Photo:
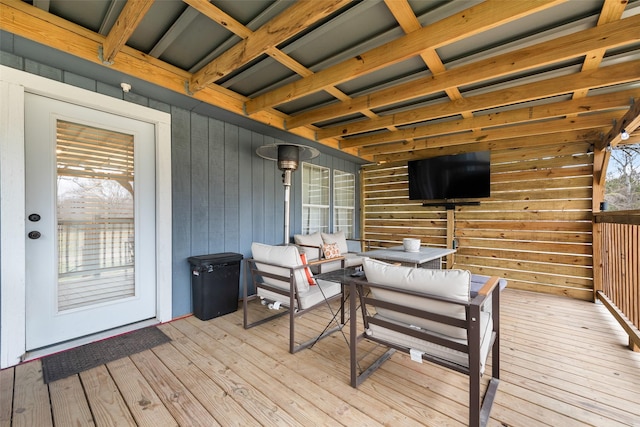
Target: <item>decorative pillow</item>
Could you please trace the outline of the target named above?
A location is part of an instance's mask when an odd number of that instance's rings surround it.
[[[305,253],[307,256],[308,261],[312,261],[317,260],[321,256],[320,249],[324,243],[322,238],[320,232],[316,232],[308,235],[298,234],[294,235],[294,242],[298,245],[304,245],[299,248],[300,252]]]
[[[339,248],[337,244],[335,243],[329,243],[331,244],[326,244],[322,245],[322,250],[325,259],[331,259],[336,258],[341,256],[341,253]]]
[[[317,284],[309,267],[305,267],[304,271],[309,285],[315,285]],[[303,265],[304,265],[308,264],[307,257],[305,253],[301,253],[300,256]]]
[[[339,231],[332,234],[325,233],[321,233],[321,237],[324,244],[336,243],[341,253],[345,253],[349,252],[347,241],[343,231]]]

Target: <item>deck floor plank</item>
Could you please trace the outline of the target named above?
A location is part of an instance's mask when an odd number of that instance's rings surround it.
[[[256,418],[259,425],[271,426],[292,425],[299,425],[296,421],[283,411],[277,410],[265,393],[269,393],[268,389],[263,392],[252,388],[231,370],[207,352],[199,343],[207,338],[204,333],[199,333],[189,337],[183,334],[177,327],[186,322],[180,321],[171,324],[172,328],[165,331],[173,340],[173,345],[177,348],[231,396],[250,414]],[[198,343],[194,342],[194,338]]]
[[[224,351],[237,360],[244,359],[252,365],[247,365],[247,370],[252,372],[263,371],[269,374],[269,382],[276,380],[288,390],[300,396],[308,395],[312,397],[308,404],[315,406],[317,410],[324,411],[328,417],[327,422],[334,424],[339,423],[346,426],[377,426],[382,425],[365,414],[350,407],[349,403],[299,374],[292,364],[296,362],[295,355],[291,355],[287,352],[261,352],[263,346],[255,347],[251,345],[251,340],[240,339],[233,335],[240,332],[226,322],[209,323],[191,319],[194,326],[203,325],[209,334],[218,342],[226,344]],[[273,386],[269,383],[268,388]],[[282,396],[289,394],[285,392]],[[268,369],[264,370],[267,364]]]
[[[106,365],[102,365],[80,373],[79,375],[83,385],[89,406],[93,415],[96,426],[135,425],[135,421],[128,408],[125,401],[108,371]]]
[[[190,426],[199,426],[206,427],[220,425],[215,419],[180,381],[150,349],[131,355],[130,358],[146,379],[179,425]],[[171,345],[167,343],[162,345]]]
[[[18,365],[15,369],[15,374],[13,410],[13,426],[20,427],[26,427],[39,426],[44,427],[53,425],[48,388],[44,383],[42,377],[42,368],[40,360],[33,363]]]
[[[229,341],[229,336],[215,327],[213,323],[202,322],[190,317],[188,324],[192,329],[201,331],[208,335],[209,339],[205,341],[207,345],[206,350],[233,371],[251,386],[259,390],[269,390],[269,396],[273,403],[284,410],[302,425],[308,425],[316,423],[324,425],[335,424],[337,421],[314,405],[310,395],[306,393],[302,395],[297,393],[291,393],[291,388],[285,383],[280,382],[271,375],[271,367],[274,363],[264,357],[257,366],[246,360],[239,350],[237,353]],[[188,333],[187,328],[183,332]],[[302,397],[307,394],[307,398]]]
[[[6,369],[4,370],[0,370],[0,427],[10,427],[12,416],[12,409],[14,390],[14,375],[15,369]]]
[[[107,364],[108,369],[130,411],[139,426],[147,426],[152,427],[161,426],[165,426],[169,427],[178,425],[151,386],[134,364],[130,358],[126,357]]]
[[[256,424],[256,420],[252,417],[227,393],[175,347],[171,346],[160,346],[153,349],[157,357],[161,359],[186,388],[192,392],[194,396],[221,425],[230,426],[244,426]]]
[[[242,328],[242,309],[234,313],[207,321],[189,317],[159,326],[173,341],[146,351],[44,386],[40,361],[29,362],[0,372],[0,427],[43,425],[71,425],[75,419],[84,425],[110,426],[149,425],[156,427],[174,424],[182,425],[267,426],[320,424],[354,426],[407,425],[466,425],[468,377],[426,362],[419,365],[398,352],[356,390],[349,385],[349,351],[343,335],[335,334],[311,347],[292,355],[288,353],[288,318],[282,317],[248,330]],[[557,296],[507,289],[502,295],[501,381],[489,422],[489,426],[599,426],[640,425],[640,354],[628,350],[626,335],[602,305]],[[300,337],[309,336],[326,324],[328,312],[320,310],[298,318],[297,331]]]
[[[50,383],[49,388],[54,425],[59,426],[77,426],[94,425],[93,417],[87,402],[82,385],[78,376],[75,375]]]
[[[329,360],[323,355],[317,352],[317,347],[296,353],[293,357],[299,358],[302,354],[306,355],[303,360],[298,359],[294,369],[300,374],[331,391],[350,403],[353,407],[370,415],[385,425],[424,425],[424,421],[418,422],[393,406],[390,400],[391,394],[384,394],[384,389],[376,394],[363,392],[363,386],[367,388],[366,382],[357,390],[349,387],[348,354],[339,360]],[[250,337],[246,340],[256,347],[267,349],[272,354],[288,353],[288,332],[279,322],[284,321],[287,326],[288,319],[279,318],[273,321],[245,331]],[[240,314],[235,313],[236,320],[231,316],[225,320],[237,325],[235,330],[238,334],[242,330]],[[342,336],[337,333],[325,340],[340,340],[345,346]],[[271,331],[266,333],[265,329],[270,327]],[[317,331],[317,324],[311,329]],[[229,324],[227,321],[220,324]],[[383,393],[381,399],[379,393]]]

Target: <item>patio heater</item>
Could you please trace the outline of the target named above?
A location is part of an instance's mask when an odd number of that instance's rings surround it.
[[[316,157],[320,154],[317,149],[310,147],[301,145],[284,143],[277,143],[258,147],[256,151],[257,155],[265,159],[277,161],[278,168],[283,172],[282,177],[284,188],[284,243],[286,246],[289,242],[290,208],[290,191],[292,179],[292,172],[298,169],[300,161],[305,161],[310,160]]]

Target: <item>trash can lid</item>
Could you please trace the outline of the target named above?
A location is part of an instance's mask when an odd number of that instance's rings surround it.
[[[238,253],[228,252],[223,253],[211,254],[188,257],[188,261],[193,265],[199,266],[205,264],[221,264],[223,263],[239,261],[243,259],[243,255]]]

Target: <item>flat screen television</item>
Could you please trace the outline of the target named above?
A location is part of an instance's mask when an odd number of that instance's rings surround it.
[[[482,151],[462,154],[442,156],[412,161],[408,161],[409,200],[443,200],[466,198],[482,198],[490,196],[490,151]]]

